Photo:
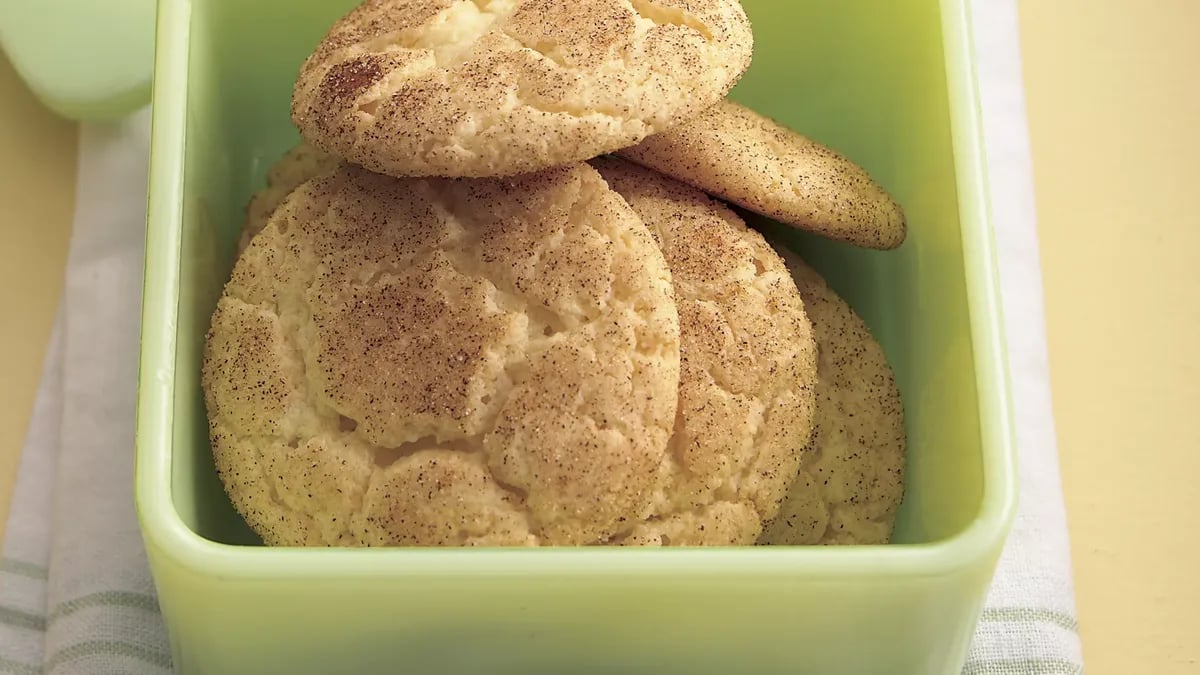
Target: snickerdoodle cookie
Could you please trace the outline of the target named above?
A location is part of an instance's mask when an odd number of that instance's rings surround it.
[[[694,188],[623,160],[603,158],[592,161],[606,181],[631,204],[657,239],[671,272],[681,329],[681,366],[678,415],[669,449],[668,477],[649,521],[633,530],[626,544],[717,545],[754,544],[765,522],[775,516],[795,477],[812,430],[817,361],[813,331],[796,285],[783,261],[759,233],[747,227],[731,210]]]
[[[873,249],[893,249],[905,241],[907,226],[902,208],[867,172],[848,158],[745,107],[725,100],[686,123],[619,152],[623,157],[676,178],[747,209],[822,236]]]
[[[753,36],[739,0],[367,0],[337,22],[305,62],[293,89],[292,119],[310,145],[377,172],[397,176],[495,177],[536,171],[594,157],[636,143],[650,135],[670,128],[721,100],[750,64]]]
[[[343,164],[300,185],[280,205],[240,257],[213,316],[204,352],[203,378],[216,466],[232,502],[251,526],[271,545],[536,545],[604,543],[626,535],[649,516],[661,492],[668,445],[675,423],[679,383],[679,326],[668,267],[654,239],[631,208],[586,163],[504,180],[395,179]]]
[[[814,328],[819,354],[815,430],[801,465],[800,474],[778,516],[768,526],[760,541],[769,544],[884,544],[890,540],[897,509],[903,497],[906,447],[903,405],[887,356],[856,312],[828,286],[822,277],[796,255],[780,245],[778,249],[792,271]]]

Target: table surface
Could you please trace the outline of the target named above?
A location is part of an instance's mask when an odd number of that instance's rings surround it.
[[[1145,672],[1167,675],[1200,671],[1199,581],[1194,571],[1200,555],[1191,517],[1200,511],[1200,492],[1191,483],[1200,472],[1200,425],[1194,424],[1200,393],[1200,265],[1192,260],[1200,246],[1200,212],[1190,194],[1200,182],[1200,93],[1192,86],[1200,45],[1191,35],[1200,23],[1200,4],[1189,0],[1160,0],[1151,12],[1138,0],[1023,2],[1021,23],[1044,272],[1054,400],[1072,540],[1080,623],[1089,674]],[[0,529],[6,519],[9,494],[59,293],[73,206],[76,128],[39,109],[0,56],[0,158],[0,235],[9,243],[0,252],[0,367],[8,404],[0,407]]]

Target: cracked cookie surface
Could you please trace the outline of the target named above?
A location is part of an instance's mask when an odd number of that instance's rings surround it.
[[[336,23],[303,65],[293,91],[292,120],[311,145],[380,173],[398,176],[507,177],[587,159],[633,144],[676,125],[722,99],[750,64],[753,39],[748,20],[737,0],[366,0]]]
[[[236,248],[237,255],[244,251],[253,237],[265,227],[270,217],[282,201],[300,185],[318,174],[337,166],[339,159],[301,142],[289,150],[269,167],[266,177],[266,186],[254,194],[246,205],[243,226]]]
[[[894,376],[883,349],[854,310],[828,286],[823,278],[794,253],[781,245],[776,247],[792,272],[812,322],[819,350],[815,433],[802,461],[800,474],[778,516],[767,526],[760,543],[783,545],[822,544],[886,544],[890,539],[898,506],[903,498],[906,446],[903,406]]]
[[[695,189],[644,168],[615,158],[599,158],[591,162],[606,180],[639,214],[658,242],[670,268],[681,327],[679,405],[662,489],[650,518],[631,532],[624,543],[644,545],[752,545],[762,531],[763,522],[775,516],[796,475],[812,430],[817,367],[815,338],[797,287],[783,261],[759,233],[747,227],[731,210]]]
[[[627,533],[647,517],[662,488],[662,466],[676,415],[679,375],[679,327],[668,268],[651,235],[628,205],[586,164],[503,180],[394,179],[344,164],[303,184],[285,198],[239,258],[212,318],[205,346],[203,378],[216,466],[231,500],[248,523],[271,545],[531,545],[603,543]]]

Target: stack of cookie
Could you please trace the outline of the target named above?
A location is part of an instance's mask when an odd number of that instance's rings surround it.
[[[305,63],[294,86],[292,117],[305,142],[280,159],[248,207],[238,259],[212,318],[202,371],[215,461],[232,504],[268,545],[325,546],[731,545],[887,542],[902,493],[905,443],[900,399],[884,355],[860,319],[805,262],[769,243],[717,198],[821,235],[868,248],[893,248],[905,238],[902,209],[849,160],[724,98],[750,64],[754,38],[738,0],[368,0],[337,22]]]

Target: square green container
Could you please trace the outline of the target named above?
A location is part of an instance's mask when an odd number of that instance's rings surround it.
[[[905,399],[910,447],[908,486],[894,544],[886,547],[677,549],[391,550],[276,549],[262,548],[231,509],[212,468],[198,373],[203,334],[228,271],[243,205],[273,160],[298,139],[287,117],[290,88],[302,58],[353,0],[160,0],[137,448],[136,500],[176,666],[184,675],[380,673],[551,673],[869,673],[949,675],[960,669],[1015,507],[1015,476],[1008,382],[979,125],[967,0],[864,2],[836,0],[744,0],[756,30],[756,60],[733,96],[843,151],[866,167],[901,200],[910,218],[910,240],[898,251],[879,253],[789,236],[868,320],[893,361]]]

